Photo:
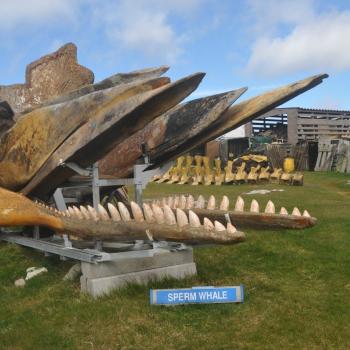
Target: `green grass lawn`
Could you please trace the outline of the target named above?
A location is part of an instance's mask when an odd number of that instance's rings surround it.
[[[291,210],[295,205],[302,209],[306,209],[318,219],[318,224],[310,229],[298,231],[268,231],[246,230],[247,241],[235,246],[197,247],[194,252],[199,276],[182,281],[170,280],[154,283],[147,286],[131,286],[97,300],[81,294],[79,282],[63,282],[62,278],[72,264],[52,258],[44,258],[42,254],[29,249],[0,242],[0,349],[276,349],[350,349],[350,193],[349,176],[330,173],[306,173],[304,187],[294,187],[274,185],[256,186],[252,185],[211,187],[150,184],[144,194],[144,198],[152,198],[175,193],[186,193],[221,196],[226,193],[233,202],[237,195],[256,188],[280,188],[286,191],[254,196],[263,207],[269,198],[275,202],[277,208],[282,205]],[[149,306],[149,288],[189,287],[197,285],[234,285],[245,284],[245,302],[241,304],[207,305],[191,305],[171,307]],[[14,287],[14,280],[25,275],[25,269],[31,266],[47,266],[49,273],[30,280],[24,289]],[[252,196],[242,194],[245,201],[250,202]]]

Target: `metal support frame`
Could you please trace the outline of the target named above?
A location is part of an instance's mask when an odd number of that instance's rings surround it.
[[[115,260],[121,260],[127,258],[152,256],[157,253],[164,250],[171,251],[188,249],[185,244],[165,241],[160,242],[139,240],[132,243],[127,243],[105,242],[97,239],[94,243],[94,249],[86,249],[74,248],[67,235],[59,236],[54,235],[48,238],[41,238],[39,227],[35,225],[33,238],[23,236],[17,233],[2,233],[0,230],[0,240],[14,243],[33,248],[44,252],[46,256],[54,254],[59,255],[62,260],[71,259],[92,263]],[[69,187],[78,191],[85,187],[92,187],[93,205],[96,209],[100,201],[100,187],[127,185],[135,185],[135,201],[142,206],[142,192],[151,178],[160,172],[165,172],[173,163],[168,163],[160,168],[149,171],[143,171],[150,165],[148,155],[144,151],[144,164],[136,164],[134,167],[134,178],[120,179],[100,179],[99,174],[98,163],[93,164],[92,168],[84,169],[74,163],[62,163],[61,166],[66,166],[70,168],[80,175],[91,177],[91,182],[76,184]],[[67,210],[67,203],[72,203],[77,202],[77,198],[64,198],[63,193],[63,189],[67,187],[56,189],[53,195],[54,201],[58,210],[63,211]],[[103,251],[104,246],[123,250],[115,253],[108,253]]]
[[[165,250],[170,251],[174,251],[187,249],[187,247],[181,243],[169,242],[158,242],[155,244],[146,244],[142,241],[135,242],[137,244],[125,243],[112,243],[106,244],[109,246],[120,248],[120,252],[108,253],[103,251],[103,242],[99,241],[101,245],[101,249],[93,249],[86,249],[74,248],[69,240],[63,236],[63,238],[55,236],[40,239],[25,237],[19,233],[0,232],[0,240],[25,246],[30,247],[43,252],[47,255],[57,254],[62,260],[71,259],[91,263],[96,263],[110,261],[122,260],[126,258],[141,258],[153,256],[158,253]]]

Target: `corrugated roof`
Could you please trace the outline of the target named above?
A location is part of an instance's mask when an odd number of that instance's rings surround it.
[[[279,110],[298,109],[300,111],[314,113],[329,113],[346,114],[350,114],[350,110],[343,110],[325,109],[308,108],[298,107],[282,107],[278,108],[275,108]]]

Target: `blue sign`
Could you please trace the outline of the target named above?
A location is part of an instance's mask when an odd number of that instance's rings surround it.
[[[168,289],[150,290],[150,303],[154,305],[177,305],[181,304],[216,303],[239,303],[244,301],[244,291],[243,284],[239,286],[215,287],[198,287],[179,289]]]

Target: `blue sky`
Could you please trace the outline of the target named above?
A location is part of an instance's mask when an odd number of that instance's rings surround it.
[[[197,97],[246,86],[250,89],[242,98],[246,98],[317,73],[327,73],[331,76],[321,85],[286,104],[290,106],[325,108],[350,109],[350,1],[330,1],[304,0],[300,1],[266,0],[111,0],[1,0],[0,43],[0,85],[24,82],[25,65],[39,57],[55,50],[66,42],[77,43],[79,62],[93,70],[97,81],[115,73],[164,64],[170,64],[169,76],[174,79],[200,70],[208,73],[198,89],[192,96]]]

